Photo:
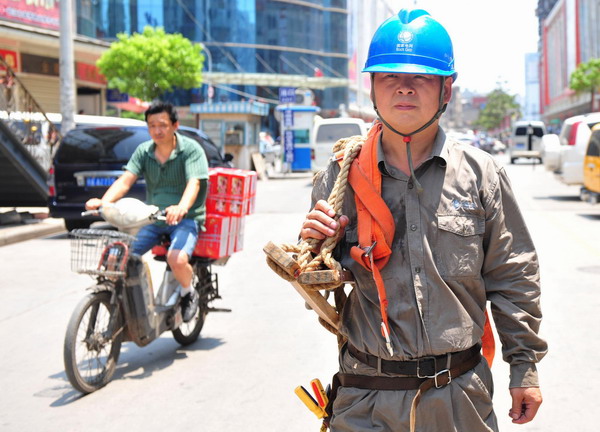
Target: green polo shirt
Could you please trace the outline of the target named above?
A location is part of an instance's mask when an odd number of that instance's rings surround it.
[[[155,157],[155,144],[152,140],[144,142],[137,147],[124,169],[138,176],[143,176],[146,183],[146,203],[155,205],[162,209],[178,204],[189,180],[193,179],[208,180],[208,164],[204,151],[199,143],[190,138],[177,134],[177,145],[166,162],[162,165]],[[207,192],[207,181],[201,181],[198,195],[194,204],[187,213],[186,218],[197,220],[201,226],[205,218],[205,204]]]

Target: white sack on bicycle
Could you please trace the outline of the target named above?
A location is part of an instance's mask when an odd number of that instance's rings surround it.
[[[103,218],[111,224],[122,230],[129,230],[139,228],[152,222],[151,216],[159,211],[159,207],[152,205],[148,205],[138,199],[132,198],[122,198],[113,204],[103,206],[102,210]]]

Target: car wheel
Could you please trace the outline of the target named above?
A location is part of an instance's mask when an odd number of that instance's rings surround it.
[[[510,163],[513,164],[515,163],[516,158],[510,158]]]
[[[71,231],[75,229],[82,229],[89,228],[92,222],[92,221],[88,220],[76,219],[65,219],[64,221],[66,229],[69,231]]]

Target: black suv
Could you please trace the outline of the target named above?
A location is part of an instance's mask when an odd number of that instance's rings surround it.
[[[53,218],[64,218],[66,229],[85,228],[100,218],[82,217],[81,212],[85,211],[85,202],[92,197],[102,197],[106,190],[123,172],[123,168],[139,144],[151,139],[146,126],[116,126],[84,127],[71,130],[63,138],[53,160],[53,165],[50,170],[49,189],[49,212]],[[197,141],[204,150],[210,167],[230,167],[231,155],[222,156],[218,148],[205,133],[197,129],[181,126],[178,132]],[[145,180],[140,177],[127,196],[145,200]]]

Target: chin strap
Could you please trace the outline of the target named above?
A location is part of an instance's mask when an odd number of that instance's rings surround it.
[[[412,136],[426,129],[434,123],[445,111],[448,105],[443,102],[445,94],[444,86],[445,78],[444,76],[440,76],[441,83],[441,87],[437,112],[434,115],[429,121],[419,128],[412,132],[407,134],[400,132],[388,123],[381,115],[378,110],[376,100],[374,88],[374,74],[371,72],[371,95],[373,102],[373,106],[379,118],[385,126],[395,133],[403,137],[403,140],[406,144],[407,154],[411,178],[415,185],[419,194],[424,190],[416,177],[414,170],[410,145],[412,138]]]

